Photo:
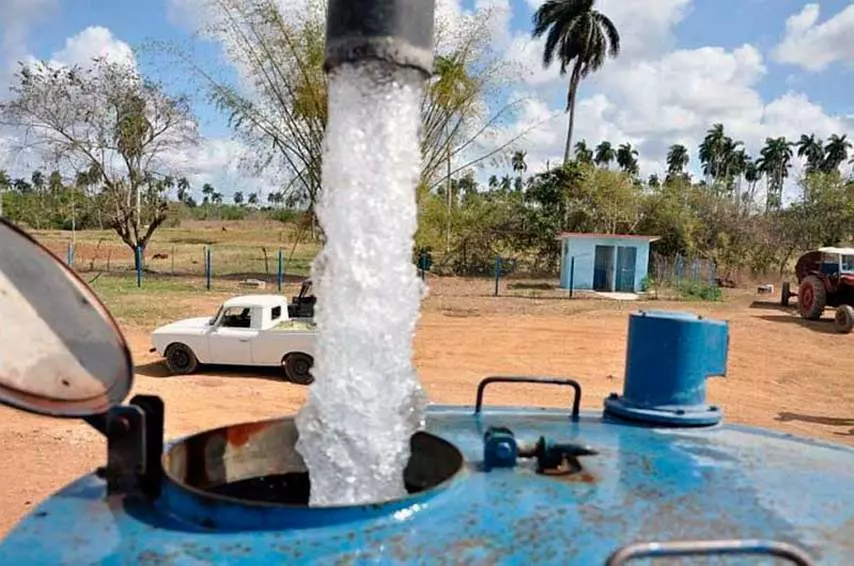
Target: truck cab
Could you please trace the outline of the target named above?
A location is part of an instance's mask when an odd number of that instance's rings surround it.
[[[316,336],[315,326],[311,319],[291,319],[288,315],[288,305],[283,297],[276,295],[247,295],[231,298],[224,302],[213,316],[181,320],[156,329],[152,334],[153,350],[163,355],[171,373],[184,374],[193,372],[199,364],[213,364],[247,366],[282,366],[288,379],[298,383],[310,383]]]

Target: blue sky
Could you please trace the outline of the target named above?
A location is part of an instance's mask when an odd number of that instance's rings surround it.
[[[643,174],[660,172],[667,145],[683,142],[693,149],[710,123],[720,121],[754,153],[769,134],[796,137],[808,128],[821,135],[852,132],[854,69],[854,45],[854,1],[826,0],[816,3],[786,0],[599,0],[596,5],[616,22],[623,35],[623,56],[581,87],[576,136],[594,144],[606,138],[616,144],[628,141],[640,149]],[[133,3],[102,0],[0,0],[0,13],[7,14],[0,26],[0,89],[7,90],[11,62],[26,55],[48,59],[64,52],[66,60],[89,50],[115,50],[124,43],[136,49],[151,40],[191,42],[198,56],[230,70],[217,45],[194,40],[192,32],[205,0],[139,0]],[[532,170],[561,157],[563,144],[565,86],[555,70],[544,72],[539,64],[539,46],[531,41],[528,33],[534,0],[490,0],[497,8],[493,37],[497,47],[530,70],[533,76],[506,84],[508,94],[525,95],[529,101],[512,123],[504,124],[503,139],[538,124],[519,144],[527,150]],[[199,98],[196,110],[209,146],[185,161],[198,166],[193,179],[233,185],[240,176],[229,155],[240,147],[231,140],[223,117]],[[162,76],[168,84],[188,85],[185,75],[144,54],[136,57],[142,71]],[[463,11],[491,3],[485,0],[439,0],[441,12],[454,20]],[[68,41],[96,25],[111,32],[85,35],[90,47],[79,46],[69,54]],[[279,1],[290,6],[301,0]],[[787,19],[800,17],[787,27]]]

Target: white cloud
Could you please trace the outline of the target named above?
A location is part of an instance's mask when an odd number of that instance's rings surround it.
[[[811,71],[822,71],[834,62],[854,63],[854,4],[849,5],[837,14],[822,23],[818,23],[820,12],[819,3],[808,4],[798,13],[791,16],[787,19],[784,38],[774,51],[774,57],[778,62],[794,64]]]
[[[620,58],[608,61],[604,69],[583,83],[576,111],[574,142],[585,138],[590,146],[607,139],[615,145],[629,141],[639,150],[641,175],[663,174],[666,149],[675,142],[686,145],[691,153],[693,171],[698,174],[697,148],[707,129],[715,122],[723,123],[729,135],[744,142],[749,152],[757,156],[766,137],[785,136],[792,140],[809,131],[825,137],[832,133],[854,132],[854,122],[849,118],[831,116],[804,93],[793,90],[773,100],[764,101],[757,89],[767,71],[762,55],[756,47],[748,44],[734,49],[713,46],[672,50],[670,44],[673,28],[690,9],[689,0],[661,0],[653,3],[640,0],[601,0],[596,6],[610,16],[622,31],[624,49]],[[532,127],[546,117],[518,146],[528,151],[529,170],[536,171],[548,162],[562,161],[567,121],[563,112],[565,79],[558,81],[558,70],[542,71],[541,46],[519,33],[515,38],[515,59],[526,65],[526,81],[533,100],[528,102],[517,123],[508,127],[496,141],[496,145]],[[790,22],[790,30],[806,29],[813,24],[805,17],[799,22]],[[801,166],[796,161],[793,178]]]
[[[136,61],[133,51],[127,43],[115,37],[109,29],[99,26],[92,26],[67,39],[63,48],[52,55],[50,63],[70,66],[77,65],[84,67],[89,66],[94,58],[99,57],[115,63],[121,63],[136,67]]]

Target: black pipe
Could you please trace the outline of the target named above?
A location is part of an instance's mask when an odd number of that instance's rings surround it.
[[[327,73],[345,63],[354,63],[372,60],[386,61],[397,66],[414,68],[429,76],[432,72],[435,0],[329,0],[328,10],[325,60],[324,67]]]

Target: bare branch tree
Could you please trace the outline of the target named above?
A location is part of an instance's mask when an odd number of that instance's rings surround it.
[[[56,160],[67,160],[75,171],[86,171],[86,185],[100,187],[101,198],[109,224],[131,249],[146,247],[152,235],[166,218],[167,202],[165,193],[173,182],[160,171],[162,155],[196,141],[198,133],[186,98],[168,96],[160,86],[142,77],[127,64],[95,59],[91,68],[52,66],[46,63],[22,65],[11,88],[11,100],[0,105],[0,121],[21,130],[25,144],[31,144]]]

